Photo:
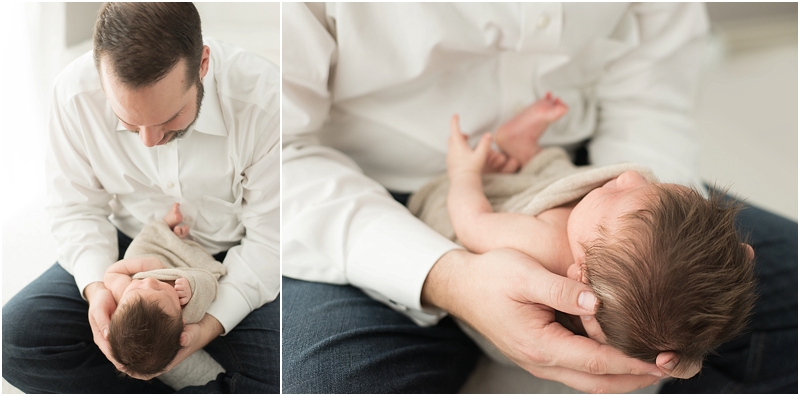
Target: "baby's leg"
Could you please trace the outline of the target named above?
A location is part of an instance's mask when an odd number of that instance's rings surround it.
[[[167,224],[174,232],[179,238],[184,239],[188,235],[189,231],[188,226],[184,225],[178,225],[182,220],[182,215],[179,208],[179,204],[175,203],[165,217],[164,220]]]
[[[544,98],[540,99],[525,109],[499,128],[496,133],[496,141],[501,150],[524,165],[541,150],[537,142],[548,126],[564,115],[569,108],[559,99],[548,92]]]
[[[179,298],[180,305],[183,306],[187,304],[190,300],[192,295],[192,292],[189,281],[185,278],[180,278],[176,280],[175,279],[175,283],[174,287],[176,291]]]

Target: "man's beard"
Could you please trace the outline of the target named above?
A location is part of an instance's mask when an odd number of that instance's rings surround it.
[[[190,124],[185,128],[181,130],[170,131],[165,134],[166,139],[161,139],[164,141],[163,145],[174,140],[182,138],[193,126],[197,119],[199,115],[204,94],[204,87],[202,81],[199,77],[196,84],[197,89],[196,106],[196,113],[194,118]]]

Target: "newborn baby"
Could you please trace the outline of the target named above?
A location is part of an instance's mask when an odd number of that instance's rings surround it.
[[[226,274],[226,268],[210,255],[197,243],[186,239],[189,233],[188,225],[180,225],[182,217],[177,203],[163,220],[149,223],[132,242],[127,250],[124,258],[107,269],[104,278],[104,284],[112,293],[117,303],[117,308],[111,318],[108,337],[113,357],[131,374],[148,376],[160,373],[172,362],[185,341],[183,332],[185,324],[199,322],[216,296],[219,277]]]
[[[485,134],[474,151],[459,130],[458,117],[453,117],[448,145],[447,175],[431,182],[409,199],[409,209],[433,228],[477,254],[500,248],[512,248],[527,254],[553,272],[590,285],[599,301],[595,317],[571,318],[574,330],[613,346],[631,356],[652,363],[660,352],[673,351],[680,357],[678,369],[699,365],[708,353],[743,330],[754,301],[753,249],[740,241],[733,223],[738,209],[717,194],[706,200],[699,192],[679,185],[658,183],[647,168],[624,164],[599,168],[575,167],[561,148],[540,149],[538,140],[548,125],[566,113],[566,106],[549,94],[496,131],[496,141],[503,153],[490,150],[491,135]],[[490,172],[514,172],[522,164],[522,169],[516,174]]]

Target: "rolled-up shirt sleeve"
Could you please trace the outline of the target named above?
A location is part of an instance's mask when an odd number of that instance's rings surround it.
[[[65,93],[57,88],[63,85],[57,82],[49,115],[46,163],[47,195],[47,210],[50,220],[51,231],[57,243],[58,263],[74,277],[78,288],[82,294],[87,285],[94,282],[102,282],[105,270],[117,260],[118,250],[116,228],[108,219],[111,209],[109,205],[112,195],[107,192],[96,176],[91,166],[85,150],[84,136],[80,133],[82,126],[72,115],[76,111],[69,111],[69,107],[76,105]]]
[[[697,3],[662,4],[658,3],[643,3],[633,5],[618,27],[617,32],[627,32],[624,40],[637,42],[634,48],[609,65],[596,87],[599,110],[598,130],[588,146],[591,164],[604,165],[621,162],[631,162],[649,166],[662,181],[702,187],[702,182],[697,172],[697,162],[699,154],[692,117],[692,113],[698,81],[708,23],[704,5]]]
[[[336,42],[326,27],[322,5],[307,5],[291,3],[284,5],[283,36],[283,194],[282,204],[283,230],[282,241],[283,275],[310,281],[355,285],[377,300],[385,303],[423,325],[435,324],[443,315],[443,311],[421,307],[420,299],[421,289],[430,269],[442,255],[458,246],[425,225],[391,197],[385,188],[365,175],[354,161],[342,153],[319,143],[317,132],[325,121],[331,107],[331,95],[328,89],[329,72],[336,62]]]

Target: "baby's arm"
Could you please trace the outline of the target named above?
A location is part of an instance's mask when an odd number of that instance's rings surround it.
[[[458,116],[454,116],[451,122],[451,132],[448,143],[447,167],[450,184],[447,200],[448,212],[457,237],[466,248],[475,253],[481,253],[500,248],[513,248],[527,254],[542,246],[546,247],[549,242],[545,240],[550,233],[545,232],[545,224],[535,217],[512,213],[495,213],[484,193],[482,187],[481,172],[485,164],[491,138],[490,134],[484,135],[474,151],[469,146],[459,127]]]
[[[179,298],[180,305],[185,306],[190,300],[192,296],[192,292],[190,282],[185,278],[180,278],[175,281],[174,286]]]
[[[116,301],[119,302],[123,292],[131,282],[131,276],[139,272],[165,268],[165,267],[157,257],[146,257],[142,258],[123,259],[110,266],[106,271],[104,277],[104,286],[111,291]]]

